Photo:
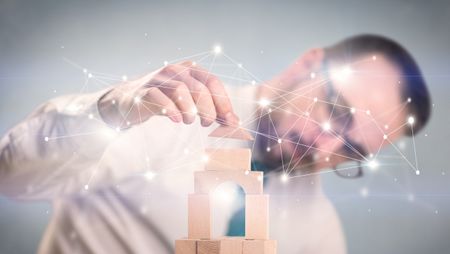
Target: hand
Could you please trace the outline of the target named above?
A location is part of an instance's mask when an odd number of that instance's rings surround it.
[[[98,105],[100,114],[105,122],[111,125],[123,128],[144,122],[154,115],[159,115],[166,116],[176,123],[183,121],[186,125],[194,122],[196,115],[200,116],[202,126],[209,126],[215,121],[227,125],[237,125],[239,120],[232,108],[230,101],[222,83],[218,78],[204,69],[195,65],[189,61],[166,66],[156,71],[134,81],[127,82],[117,86],[100,98]]]

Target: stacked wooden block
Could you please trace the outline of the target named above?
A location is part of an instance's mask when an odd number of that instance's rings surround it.
[[[206,151],[208,158],[204,171],[197,171],[194,176],[195,182],[194,193],[189,195],[188,200],[188,238],[175,241],[175,254],[276,254],[276,241],[268,239],[269,229],[269,196],[263,194],[263,172],[251,172],[251,149],[236,148],[238,149],[210,149]],[[241,186],[246,193],[245,204],[245,237],[224,237],[212,240],[212,193],[221,183],[232,181]],[[213,132],[210,136],[225,138],[252,139],[250,135],[242,129],[221,126]]]

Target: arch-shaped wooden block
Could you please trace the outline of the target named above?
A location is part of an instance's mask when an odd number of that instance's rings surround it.
[[[263,172],[241,171],[237,171],[225,170],[223,171],[198,171],[194,173],[195,187],[194,185],[195,193],[200,194],[210,194],[215,190],[217,186],[225,182],[229,181],[234,182],[242,187],[246,194],[263,194]]]

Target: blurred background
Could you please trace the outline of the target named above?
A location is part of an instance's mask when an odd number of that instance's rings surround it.
[[[188,56],[210,50],[213,45],[220,43],[227,54],[244,64],[246,68],[262,80],[267,80],[284,68],[303,52],[312,47],[326,46],[348,36],[363,33],[381,34],[397,40],[413,53],[422,69],[433,98],[433,113],[430,125],[415,138],[418,165],[422,173],[418,176],[404,160],[388,163],[358,180],[339,179],[335,174],[323,174],[323,183],[326,193],[335,205],[342,220],[350,253],[448,253],[450,249],[450,174],[448,163],[450,134],[450,85],[450,2],[446,0],[438,1],[407,0],[349,1],[157,1],[11,1],[0,0],[0,134],[2,135],[42,102],[56,96],[81,91],[94,91],[102,86],[94,84],[86,88],[83,68],[120,77],[124,75],[131,78],[160,67],[164,61]],[[19,202],[0,197],[0,253],[34,253],[52,212],[51,204],[40,202]],[[412,139],[405,139],[396,144],[413,164],[415,159]],[[382,151],[386,158],[397,152],[392,149]]]

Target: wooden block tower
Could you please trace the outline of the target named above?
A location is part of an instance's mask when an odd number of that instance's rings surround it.
[[[175,241],[175,254],[276,254],[276,240],[269,240],[269,196],[263,194],[263,172],[251,172],[251,149],[237,148],[235,149],[207,149],[208,161],[204,170],[195,172],[194,193],[189,195],[188,200],[188,238]],[[216,239],[212,239],[212,193],[221,183],[232,181],[240,185],[245,192],[245,237],[223,237]],[[209,137],[228,138],[247,140],[252,140],[252,136],[246,131],[240,128],[220,126],[211,133]]]

